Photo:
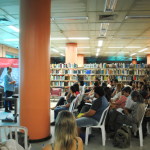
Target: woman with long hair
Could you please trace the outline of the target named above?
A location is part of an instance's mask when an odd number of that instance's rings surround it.
[[[54,142],[55,143],[47,145],[41,150],[83,150],[83,143],[81,138],[77,137],[77,130],[75,117],[70,112],[66,111],[61,111],[58,115],[56,119],[55,129]]]

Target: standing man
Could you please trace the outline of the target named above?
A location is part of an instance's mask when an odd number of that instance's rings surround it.
[[[12,96],[14,91],[15,91],[15,85],[16,81],[14,81],[11,75],[12,69],[12,67],[7,67],[7,73],[4,77],[4,86],[5,98]],[[11,110],[15,110],[12,108],[12,104],[11,101],[4,101],[5,112],[11,112]],[[8,108],[8,103],[9,105],[9,111]]]

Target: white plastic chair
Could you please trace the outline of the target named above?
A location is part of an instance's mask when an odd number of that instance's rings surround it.
[[[85,92],[85,84],[82,88],[82,93],[80,94],[84,94]]]
[[[85,145],[88,145],[88,137],[90,133],[91,135],[91,129],[94,128],[101,128],[102,134],[102,143],[104,147],[105,145],[106,138],[105,123],[106,117],[110,106],[110,104],[103,112],[100,120],[97,126],[94,126],[86,127],[86,134]]]
[[[23,130],[25,134],[24,142],[25,146],[25,150],[31,150],[31,143],[28,148],[28,144],[27,142],[28,134],[28,129],[26,127],[18,126],[0,126],[0,142],[4,142],[2,141],[3,137],[2,139],[2,135],[1,131],[4,130],[5,140],[5,141],[8,140],[8,136],[7,138],[8,134],[10,134],[10,139],[12,139],[12,131],[16,132],[15,133],[15,139],[18,144],[18,136],[17,131]]]

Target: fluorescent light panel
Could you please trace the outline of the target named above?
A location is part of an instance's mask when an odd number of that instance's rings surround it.
[[[79,52],[77,53],[82,54],[90,53],[92,52]]]
[[[137,55],[136,54],[136,53],[134,53],[129,56]]]
[[[148,48],[146,48],[137,52],[142,52],[146,50],[148,50]]]
[[[143,15],[145,16],[141,15],[142,16],[138,15],[136,16],[126,16],[125,19],[150,19],[150,15]]]
[[[53,48],[51,50],[55,52],[60,53],[58,51]]]
[[[76,39],[85,40],[89,40],[91,38],[87,37],[69,37],[68,39],[72,40],[70,39]]]
[[[105,0],[104,12],[113,12],[114,11],[118,0]]]
[[[13,26],[8,26],[8,27],[17,32],[19,32],[19,29]]]
[[[109,24],[110,23],[101,23],[100,32],[100,36],[106,36],[107,31]]]
[[[100,48],[99,49],[98,47],[97,52],[100,52]]]
[[[130,53],[128,52],[117,52],[120,53]]]
[[[65,56],[63,53],[60,53],[60,55]]]
[[[4,41],[19,41],[19,39],[4,39]]]
[[[98,43],[98,47],[101,47],[103,43],[103,40],[99,40]]]
[[[88,17],[86,16],[84,17],[63,17],[51,18],[52,22],[54,20],[58,21],[56,20],[88,20]]]
[[[100,55],[98,54],[100,53],[96,53],[96,56]]]

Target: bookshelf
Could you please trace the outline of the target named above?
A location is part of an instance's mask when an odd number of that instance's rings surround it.
[[[109,79],[108,78],[114,79],[116,78],[120,82],[127,84],[133,79],[136,81],[141,81],[145,78],[148,78],[148,82],[150,80],[149,75],[150,77],[150,65],[148,64],[135,64],[137,65],[131,64],[127,64],[123,63],[119,64],[120,63],[112,64],[101,63],[99,64],[88,64],[80,65],[80,67],[79,68],[77,64],[51,64],[50,69],[50,75],[51,87],[61,87],[63,91],[69,87],[75,83],[73,82],[77,82],[78,78],[81,77],[83,78],[84,84],[87,87],[91,87],[94,85],[94,81],[96,77],[101,78],[99,79],[103,82],[105,82]]]

